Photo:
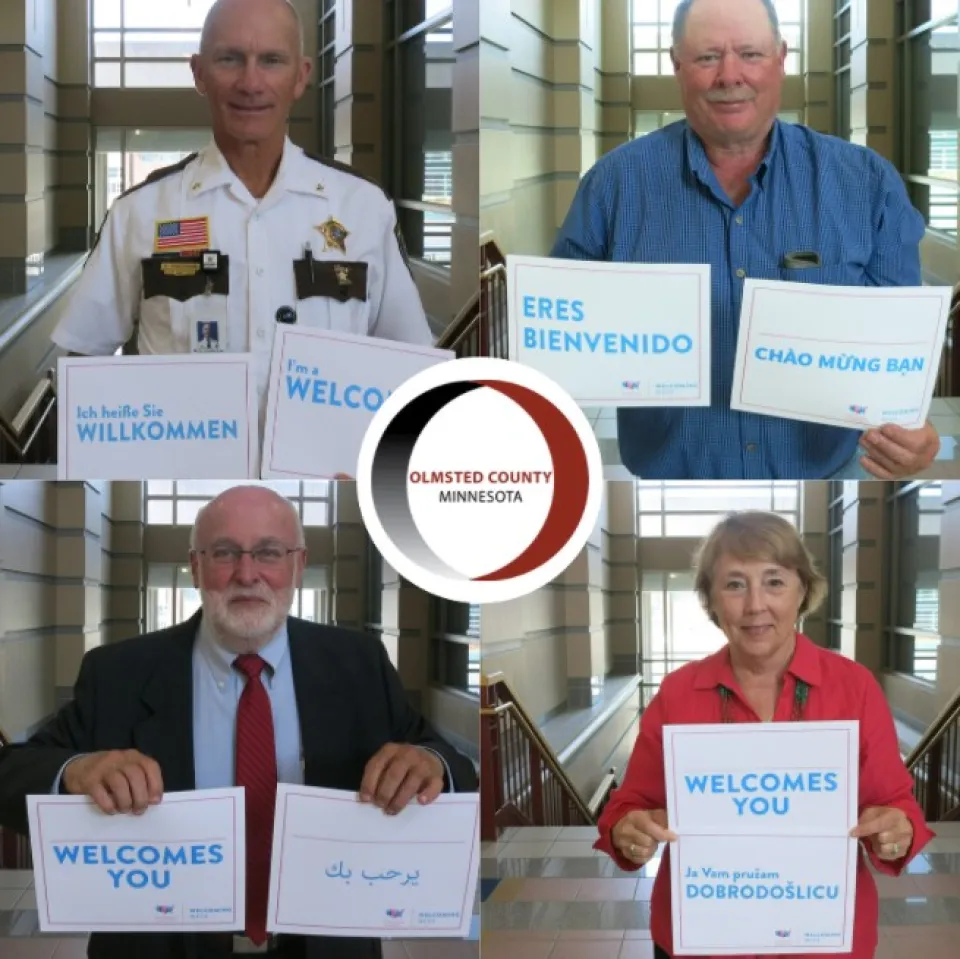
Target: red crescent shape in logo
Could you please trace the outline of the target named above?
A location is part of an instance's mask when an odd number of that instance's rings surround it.
[[[495,389],[508,397],[532,417],[544,437],[553,461],[554,489],[552,501],[543,526],[538,535],[522,553],[504,567],[473,579],[478,582],[503,580],[518,577],[538,568],[554,557],[572,537],[585,511],[589,487],[589,473],[587,459],[579,435],[563,413],[546,398],[523,386],[501,381],[478,381],[480,385]]]

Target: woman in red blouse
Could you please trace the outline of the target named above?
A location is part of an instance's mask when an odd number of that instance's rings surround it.
[[[667,823],[662,731],[665,724],[858,720],[860,739],[859,774],[859,822],[852,835],[859,838],[867,857],[881,874],[896,876],[933,836],[912,793],[913,781],[902,762],[893,721],[881,687],[868,669],[838,654],[821,648],[795,630],[798,618],[816,610],[826,593],[825,582],[793,526],[774,514],[746,512],[732,515],[720,523],[703,544],[696,565],[696,589],[711,620],[726,634],[727,646],[718,653],[669,673],[643,715],[640,730],[622,785],[613,792],[600,818],[598,848],[610,854],[622,869],[637,869],[653,858],[659,843],[676,840]],[[878,894],[863,855],[858,862],[852,959],[874,959],[878,938]],[[670,959],[672,947],[669,849],[665,851],[652,894],[652,933],[658,959]]]

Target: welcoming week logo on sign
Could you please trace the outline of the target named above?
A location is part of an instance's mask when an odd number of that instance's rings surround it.
[[[647,406],[707,406],[710,402],[710,265],[603,263],[511,256],[507,258],[510,358],[546,374],[582,405]]]

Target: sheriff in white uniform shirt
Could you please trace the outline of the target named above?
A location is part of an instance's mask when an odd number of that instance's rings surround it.
[[[285,135],[289,109],[305,88],[311,62],[302,56],[302,25],[286,0],[218,0],[209,16],[193,67],[198,89],[210,102],[215,139],[207,148],[176,165],[157,172],[115,201],[52,339],[60,347],[80,355],[113,355],[136,331],[140,354],[245,352],[254,353],[261,404],[265,395],[276,324],[285,323],[427,345],[433,340],[407,261],[393,204],[379,187],[343,166],[309,156]]]

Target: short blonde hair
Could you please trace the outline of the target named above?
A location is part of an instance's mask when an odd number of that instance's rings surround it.
[[[728,554],[745,561],[766,560],[797,573],[804,588],[804,596],[799,609],[799,616],[813,613],[819,608],[827,594],[827,581],[816,567],[815,561],[793,525],[781,516],[764,511],[744,511],[730,514],[718,524],[701,544],[694,559],[695,577],[695,589],[703,607],[714,624],[719,625],[710,605],[714,569],[721,555]]]

